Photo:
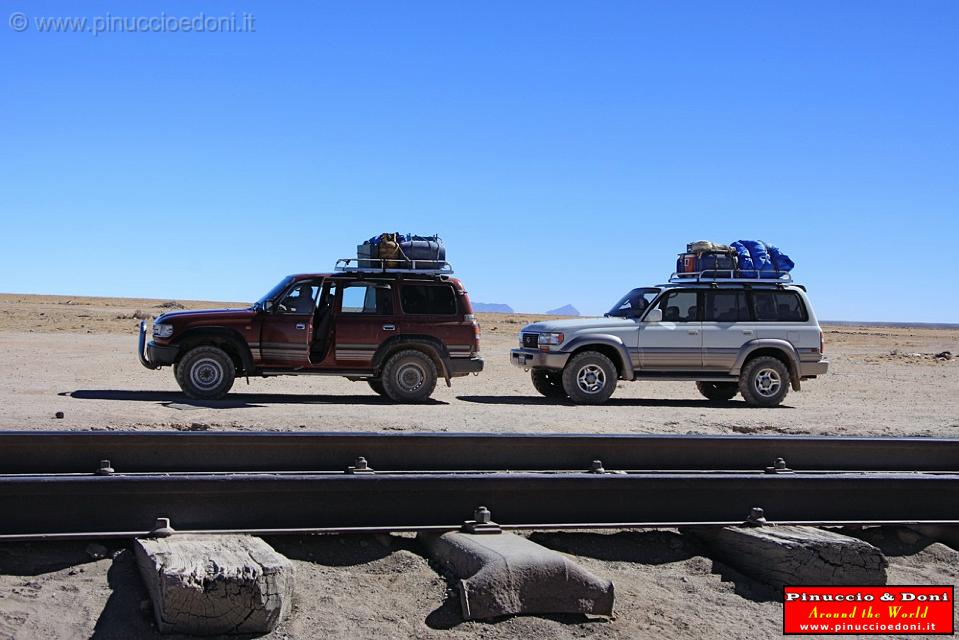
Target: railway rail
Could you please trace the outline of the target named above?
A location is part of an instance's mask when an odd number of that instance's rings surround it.
[[[872,524],[959,524],[959,440],[925,439],[770,437],[417,434],[156,433],[82,432],[28,433],[8,432],[0,435],[0,539],[43,539],[66,537],[130,537],[154,534],[158,519],[168,518],[176,531],[239,531],[264,534],[337,531],[453,530],[461,527],[481,504],[489,508],[495,521],[505,528],[614,528],[735,524],[744,521],[753,507],[762,507],[770,522],[821,525]]]
[[[90,473],[105,459],[119,472],[312,471],[343,471],[361,456],[376,470],[423,471],[587,470],[596,459],[608,470],[762,470],[780,457],[796,471],[959,471],[959,439],[778,436],[630,435],[447,433],[403,434],[320,432],[303,433],[279,432],[22,432],[0,432],[0,474],[45,473]]]

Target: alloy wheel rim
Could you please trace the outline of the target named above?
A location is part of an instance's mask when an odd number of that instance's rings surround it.
[[[782,382],[779,374],[775,369],[769,368],[764,368],[757,373],[754,379],[754,386],[757,392],[764,397],[771,397],[776,395],[782,386]]]
[[[594,394],[600,392],[605,387],[606,381],[606,375],[602,368],[596,365],[590,364],[582,367],[577,373],[576,379],[578,388],[587,394]]]

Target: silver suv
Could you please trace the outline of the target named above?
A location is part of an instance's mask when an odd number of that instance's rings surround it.
[[[520,347],[511,351],[511,364],[531,371],[533,385],[544,397],[567,398],[578,404],[602,404],[612,395],[618,380],[694,380],[699,391],[711,401],[729,401],[739,392],[750,406],[769,407],[780,405],[791,387],[798,392],[802,381],[827,373],[828,361],[823,355],[823,335],[803,286],[786,279],[767,281],[756,279],[712,279],[673,277],[669,283],[630,291],[603,317],[533,323],[520,330]]]

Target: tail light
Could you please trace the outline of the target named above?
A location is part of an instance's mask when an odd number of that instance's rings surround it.
[[[824,334],[822,330],[820,330],[820,353],[823,354],[824,352]]]
[[[480,325],[473,314],[466,315],[466,319],[472,323],[474,334],[474,348],[473,352],[477,354],[480,350],[480,341],[481,329]]]

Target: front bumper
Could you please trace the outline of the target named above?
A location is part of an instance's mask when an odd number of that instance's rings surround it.
[[[517,349],[512,349],[510,353],[510,361],[513,366],[527,369],[532,368],[541,368],[560,369],[564,368],[570,356],[570,353],[552,352],[546,352],[535,349],[530,349],[521,348]]]
[[[828,359],[824,357],[815,362],[800,362],[799,369],[799,373],[801,378],[813,377],[826,374],[828,369],[829,363]]]
[[[447,367],[448,366],[450,377],[458,377],[465,376],[471,373],[478,373],[482,371],[484,367],[484,359],[478,355],[470,358],[449,358]]]
[[[145,345],[146,339],[146,322],[141,320],[137,345],[137,351],[138,359],[142,366],[151,370],[156,369],[162,366],[170,366],[174,363],[179,350],[179,345],[158,345],[153,341]]]

